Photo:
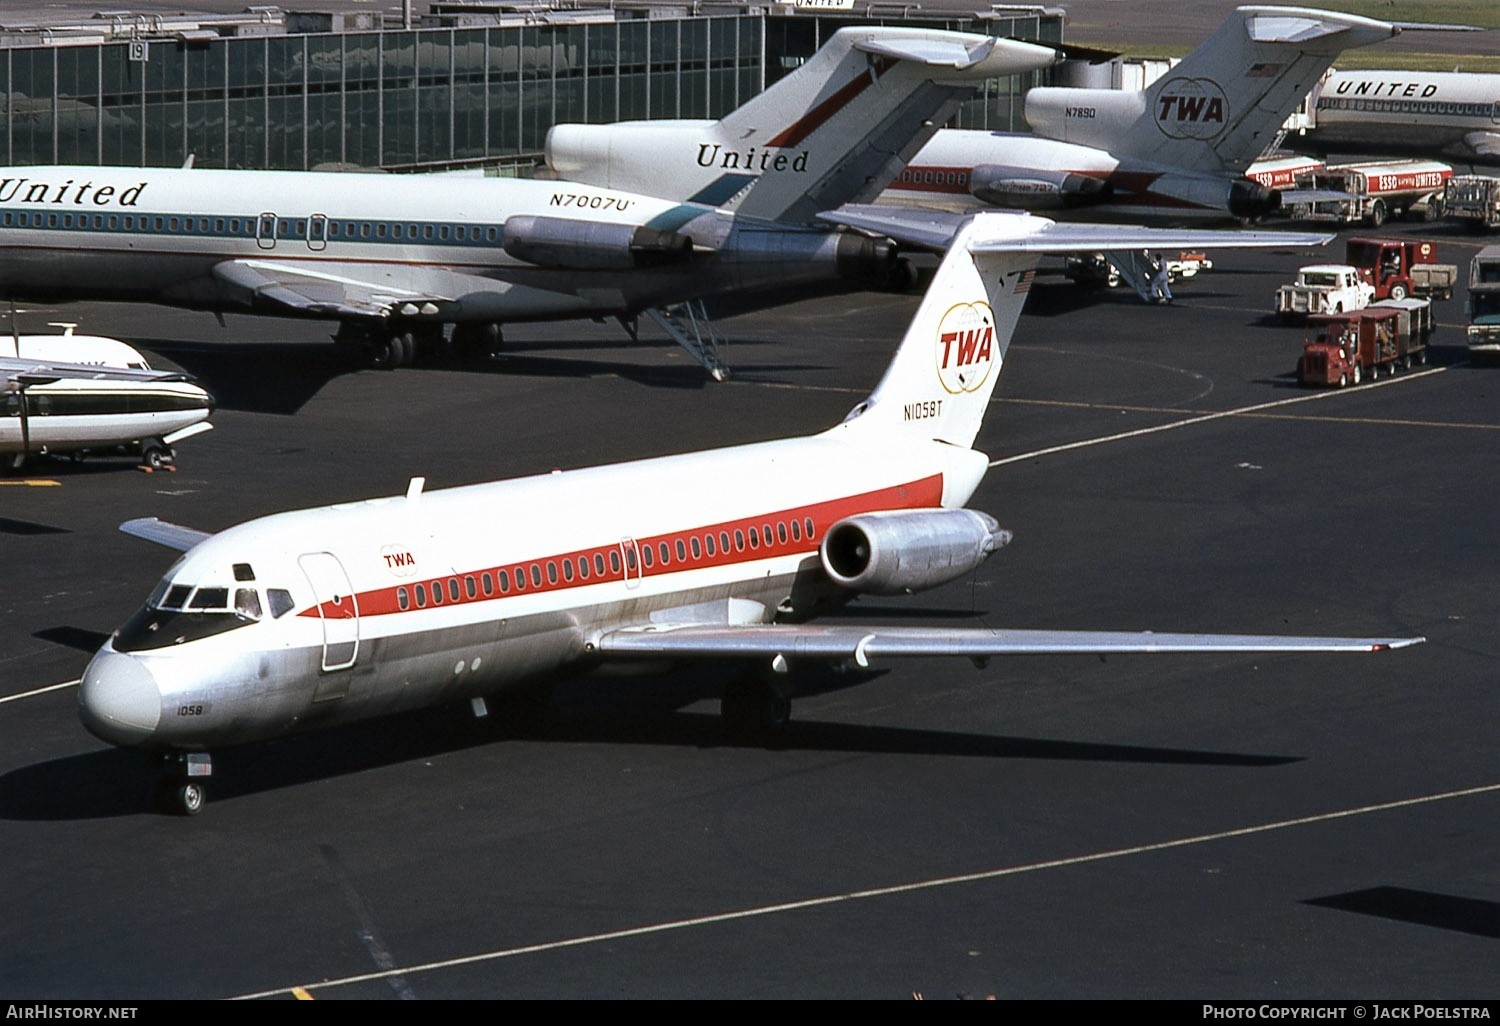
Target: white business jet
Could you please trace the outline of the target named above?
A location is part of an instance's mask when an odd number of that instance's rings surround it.
[[[774,726],[790,714],[784,672],[805,661],[867,665],[902,656],[960,655],[978,662],[1007,654],[1226,651],[1370,651],[1415,644],[1421,638],[1339,638],[817,625],[805,621],[858,595],[911,593],[969,575],[1011,539],[989,515],[964,508],[989,466],[973,446],[1040,255],[1090,245],[1106,231],[1123,246],[1275,245],[1328,237],[1067,226],[1025,214],[984,213],[960,230],[878,387],[836,426],[815,435],[428,492],[417,478],[404,495],[272,515],[212,535],[152,519],[128,521],[121,530],[184,551],[140,608],[102,647],[83,674],[78,700],[83,724],[102,740],[166,759],[165,790],[181,812],[200,809],[212,750],[468,698],[481,713],[486,700],[570,673],[643,660],[736,660],[756,668],[726,689],[722,712],[731,725]]]
[[[683,151],[658,150],[658,172],[629,186],[446,175],[343,175],[312,172],[47,166],[0,169],[0,298],[145,301],[213,311],[321,318],[339,322],[338,339],[362,347],[376,365],[393,366],[448,349],[472,357],[493,352],[505,322],[617,317],[632,328],[639,314],[651,314],[718,378],[725,374],[711,335],[690,330],[674,308],[721,294],[769,303],[788,285],[835,282],[849,288],[879,287],[891,272],[896,257],[892,244],[815,221],[820,210],[874,197],[944,118],[984,80],[1050,66],[1060,58],[1051,47],[923,28],[843,28],[806,64],[718,122],[696,122],[679,138]],[[679,155],[700,174],[711,163],[712,180],[675,174]]]
[[[213,397],[184,373],[152,369],[142,354],[118,339],[74,334],[74,324],[63,324],[63,333],[0,337],[0,451],[12,469],[20,468],[33,456],[67,456],[79,461],[91,455],[138,455],[145,470],[167,469],[175,465],[175,444],[212,428],[208,420],[214,409]]]

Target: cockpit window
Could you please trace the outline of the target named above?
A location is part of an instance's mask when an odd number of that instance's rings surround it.
[[[271,588],[267,590],[267,597],[272,617],[279,618],[292,610],[295,606],[290,592],[284,589]]]
[[[162,608],[175,609],[181,609],[185,604],[191,591],[190,585],[171,585],[164,599],[160,604]]]
[[[223,610],[228,608],[228,589],[223,587],[200,587],[193,595],[187,607],[194,610]]]
[[[262,614],[261,605],[258,594],[254,588],[240,588],[235,590],[235,598],[234,607],[237,614],[253,619],[260,620]]]
[[[255,620],[235,612],[225,611],[195,611],[164,609],[148,605],[131,617],[116,633],[113,640],[113,647],[120,652],[132,652],[158,649],[200,640],[252,624]]]
[[[252,582],[256,579],[252,566],[245,563],[238,563],[233,565],[233,569],[234,579],[238,582]]]

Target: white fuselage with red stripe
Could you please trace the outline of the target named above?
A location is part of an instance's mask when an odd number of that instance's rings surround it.
[[[975,194],[975,169],[993,165],[1013,169],[1017,180],[1025,179],[1027,171],[1036,173],[1035,203],[1027,202],[1023,193],[1008,201],[1011,206],[1053,212],[1075,209],[1087,220],[1122,218],[1147,222],[1200,222],[1231,219],[1231,213],[1221,198],[1241,176],[1196,173],[1118,157],[1102,149],[1030,135],[951,129],[939,132],[880,196],[878,203],[918,206],[967,213],[994,206]],[[1107,199],[1097,202],[1082,196],[1059,196],[1053,188],[1062,175],[1108,185]]]
[[[982,453],[938,443],[888,444],[875,453],[838,427],[826,434],[279,514],[225,530],[190,550],[168,573],[152,600],[171,594],[190,607],[200,590],[229,597],[252,588],[263,616],[219,634],[195,639],[196,659],[174,658],[172,644],[123,645],[118,633],[101,657],[120,645],[152,677],[162,696],[162,716],[151,746],[197,748],[237,743],[457,698],[493,694],[587,662],[600,632],[653,621],[653,613],[716,604],[721,622],[758,622],[805,616],[844,597],[818,570],[818,544],[832,523],[859,512],[963,505],[987,466]],[[291,608],[276,616],[272,590],[290,595]]]

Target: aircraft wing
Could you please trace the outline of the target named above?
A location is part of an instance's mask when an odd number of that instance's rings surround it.
[[[1308,247],[1325,244],[1336,236],[1330,233],[1164,228],[1150,228],[1126,225],[1057,222],[1035,216],[1023,221],[1018,213],[1016,224],[1032,226],[992,245],[993,251],[1059,254],[1103,250],[1154,249],[1159,247],[1224,248]],[[880,234],[906,244],[944,250],[961,224],[970,216],[902,207],[851,203],[818,216],[826,221]],[[987,251],[982,244],[975,248],[976,252]]]
[[[153,517],[133,519],[120,524],[119,529],[123,533],[162,545],[177,551],[185,552],[210,537],[210,533],[162,521]]]
[[[876,658],[954,655],[977,659],[1008,655],[1245,652],[1367,652],[1401,648],[1425,642],[1425,638],[1372,638],[1094,631],[1032,630],[851,625],[684,624],[658,625],[624,628],[603,634],[596,641],[597,651],[606,657],[733,658],[755,657],[844,661],[866,668]]]
[[[364,268],[335,261],[320,261],[313,267],[275,261],[242,259],[222,262],[213,268],[214,277],[250,292],[258,298],[286,308],[291,312],[320,316],[363,319],[384,319],[398,306],[450,303],[450,298],[402,289],[387,284],[370,281]]]

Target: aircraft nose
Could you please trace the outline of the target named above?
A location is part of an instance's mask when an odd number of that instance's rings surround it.
[[[121,747],[140,746],[151,738],[160,722],[161,712],[161,693],[151,672],[138,660],[130,656],[106,651],[96,655],[87,668],[80,684],[79,695],[80,717],[86,729],[102,740]]]

